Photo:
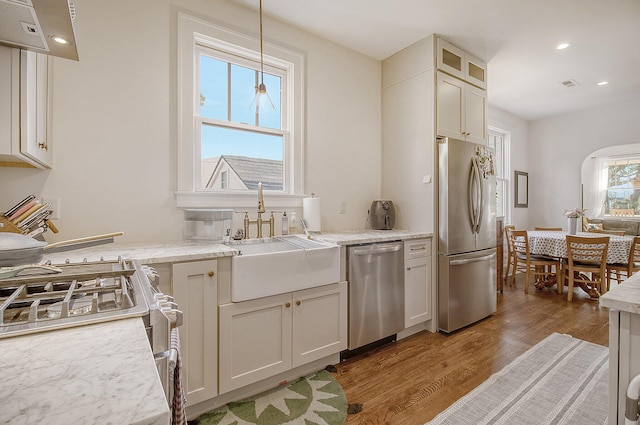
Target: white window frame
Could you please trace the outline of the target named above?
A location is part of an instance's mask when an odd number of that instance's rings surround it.
[[[198,66],[197,62],[199,45],[203,45],[208,47],[255,61],[260,61],[260,52],[256,49],[259,45],[259,38],[226,27],[220,24],[178,12],[177,39],[177,143],[178,147],[177,164],[177,186],[176,199],[178,208],[201,208],[212,207],[237,208],[249,208],[255,206],[255,191],[213,191],[201,189],[200,174],[200,158],[195,155],[199,150],[200,121],[196,119],[200,99],[196,94]],[[283,184],[286,192],[265,191],[265,202],[274,207],[300,207],[304,196],[304,92],[305,59],[304,54],[264,40],[264,59],[265,65],[285,70],[287,75],[286,87],[283,87],[283,96],[282,103],[287,105],[287,112],[283,111],[283,128],[289,135],[285,139],[284,160],[285,168]]]
[[[606,157],[602,157],[601,160],[607,168],[607,176],[608,178],[608,168],[612,165],[623,162],[631,162],[636,163],[640,162],[640,155],[636,154],[626,154],[622,155],[618,155]],[[630,216],[622,215],[612,215],[609,211],[609,214],[605,214],[605,209],[603,206],[601,218],[613,219],[628,220],[636,220],[640,219],[640,215],[635,215]],[[606,182],[607,188],[606,186],[605,192],[609,192],[609,182],[607,178]]]
[[[505,182],[504,193],[504,203],[506,211],[505,210],[504,221],[506,223],[511,223],[512,209],[513,208],[511,195],[513,184],[511,177],[510,152],[510,132],[494,126],[488,125],[488,135],[492,134],[495,136],[501,136],[503,139],[503,153],[502,151],[503,159],[504,175],[502,180]],[[487,136],[487,144],[489,139]]]

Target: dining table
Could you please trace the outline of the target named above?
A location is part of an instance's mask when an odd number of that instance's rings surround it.
[[[558,231],[527,231],[530,254],[557,258],[562,260],[568,258],[566,238],[569,233]],[[626,264],[629,258],[629,254],[633,241],[633,236],[622,236],[599,233],[587,232],[577,232],[575,236],[586,237],[609,237],[609,242],[607,254],[607,264]],[[592,298],[597,299],[600,295],[599,291],[587,285],[578,285]],[[539,289],[556,284],[555,279],[550,279],[535,286]]]

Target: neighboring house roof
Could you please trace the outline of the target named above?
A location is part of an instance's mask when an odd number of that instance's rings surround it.
[[[244,183],[249,190],[256,190],[259,182],[262,182],[263,189],[268,190],[283,190],[283,162],[280,160],[274,160],[241,156],[228,155],[224,155],[220,157],[215,168],[217,169],[223,161],[227,163]],[[216,169],[210,175],[215,175]]]
[[[219,162],[219,157],[214,157],[210,158],[206,158],[201,161],[201,170],[202,182],[206,182],[211,179],[214,173]]]

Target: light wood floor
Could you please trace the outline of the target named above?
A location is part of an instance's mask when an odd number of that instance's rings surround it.
[[[566,301],[567,288],[562,296],[557,294],[554,287],[539,291],[531,285],[529,295],[524,295],[523,278],[519,275],[515,288],[504,287],[504,294],[498,294],[497,313],[478,323],[449,335],[424,332],[349,359],[337,365],[336,378],[343,387],[349,403],[362,403],[363,407],[360,413],[348,415],[346,425],[367,424],[422,425],[534,345],[553,332],[563,333],[604,346],[608,346],[608,309],[599,307],[598,301],[589,299],[580,289],[575,289],[572,303]]]

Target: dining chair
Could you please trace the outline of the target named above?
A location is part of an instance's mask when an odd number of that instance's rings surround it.
[[[623,230],[617,231],[619,230],[611,230],[593,229],[589,229],[588,232],[593,233],[597,233],[604,234],[621,236],[625,236],[625,231]]]
[[[573,289],[576,284],[587,285],[596,290],[601,294],[606,292],[606,260],[609,243],[609,236],[599,237],[587,237],[567,235],[566,240],[568,257],[564,266],[559,289],[563,290],[565,278],[568,282],[568,301],[572,301],[573,293]]]
[[[514,273],[512,277],[512,283],[514,282],[515,274],[518,270],[525,272],[525,285],[524,292],[528,294],[530,278],[533,275],[535,283],[544,282],[548,281],[553,278],[557,279],[560,264],[558,259],[542,256],[537,256],[530,253],[528,236],[526,230],[514,230],[509,232],[515,255],[514,256]]]
[[[627,263],[615,264],[607,264],[607,290],[609,290],[611,279],[615,279],[618,284],[628,278],[634,273],[640,270],[640,236],[635,236],[631,246]]]
[[[504,277],[504,282],[506,283],[508,279],[510,274],[511,269],[515,277],[515,263],[513,245],[510,238],[510,232],[515,230],[515,225],[504,225],[504,231],[506,240],[507,250],[507,266],[506,271]],[[511,284],[508,285],[511,286]]]
[[[555,227],[537,227],[537,225],[534,229],[537,231],[561,231],[564,230],[560,227],[561,228]]]

